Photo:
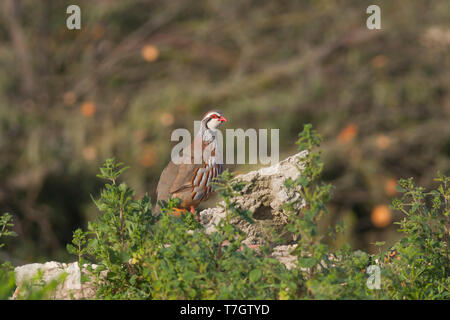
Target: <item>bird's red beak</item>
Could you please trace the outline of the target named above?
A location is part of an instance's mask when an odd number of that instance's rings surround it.
[[[223,122],[227,122],[227,119],[225,117],[221,116],[220,115],[219,121]]]

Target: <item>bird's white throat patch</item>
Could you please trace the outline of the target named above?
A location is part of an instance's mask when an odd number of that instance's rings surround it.
[[[214,140],[215,140],[216,136],[217,129],[213,130],[211,129],[205,128],[202,133],[202,140],[206,142],[210,142]]]

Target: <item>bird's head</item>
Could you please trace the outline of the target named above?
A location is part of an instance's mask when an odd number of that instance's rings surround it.
[[[210,111],[206,113],[202,119],[202,123],[204,127],[205,128],[210,130],[214,132],[222,125],[222,123],[227,121],[227,120],[220,111],[214,110],[215,111]]]

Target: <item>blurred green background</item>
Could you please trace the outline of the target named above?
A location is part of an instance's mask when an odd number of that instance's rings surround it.
[[[13,213],[17,237],[9,240],[0,257],[16,264],[53,260],[73,260],[64,250],[75,229],[85,225],[98,214],[89,195],[97,196],[102,183],[95,175],[105,159],[114,156],[131,167],[123,177],[140,197],[147,192],[153,199],[157,181],[175,143],[170,141],[170,133],[177,128],[193,129],[193,122],[210,109],[219,108],[229,120],[224,128],[280,128],[280,159],[296,152],[295,140],[305,123],[312,123],[324,139],[325,180],[336,186],[335,195],[329,206],[331,214],[326,225],[343,219],[348,225],[347,233],[335,245],[348,240],[354,247],[374,251],[373,242],[384,240],[389,246],[398,236],[392,223],[401,217],[387,207],[396,195],[395,180],[413,176],[421,186],[431,187],[437,171],[450,174],[450,4],[449,0],[433,1],[281,1],[243,0],[239,1],[87,0],[0,0],[0,211]],[[67,30],[66,9],[72,3],[81,7],[81,30]],[[381,5],[381,30],[368,30],[366,8],[373,3]],[[241,173],[250,170],[249,165],[230,168]],[[215,204],[213,199],[206,206]]]

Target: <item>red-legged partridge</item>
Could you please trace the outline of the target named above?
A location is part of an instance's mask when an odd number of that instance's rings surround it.
[[[227,121],[220,111],[211,111],[206,113],[201,122],[200,128],[191,145],[183,150],[185,157],[182,163],[178,164],[171,160],[162,173],[156,190],[157,196],[157,202],[171,198],[179,198],[181,202],[177,209],[188,210],[195,214],[195,209],[201,202],[206,200],[213,194],[212,180],[223,172],[223,164],[219,156],[219,152],[217,144],[216,133],[221,124]],[[188,148],[191,150],[190,155],[184,151]],[[197,145],[199,152],[193,151]],[[158,204],[155,211],[159,211]]]

